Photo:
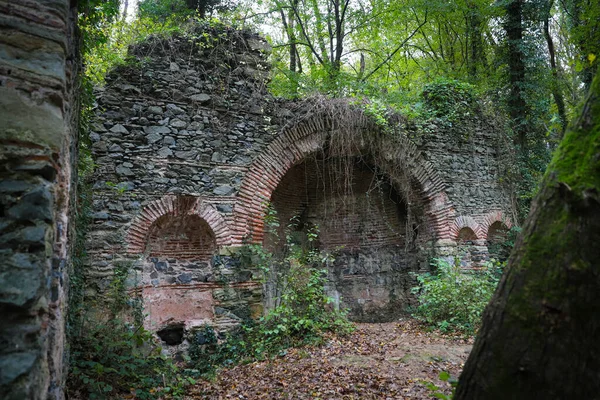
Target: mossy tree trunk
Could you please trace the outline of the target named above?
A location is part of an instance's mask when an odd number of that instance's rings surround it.
[[[504,275],[496,292],[484,315],[483,324],[460,379],[455,398],[459,400],[496,399],[600,399],[600,79],[595,79],[579,119],[574,121],[558,149],[549,167],[521,236],[514,248]]]

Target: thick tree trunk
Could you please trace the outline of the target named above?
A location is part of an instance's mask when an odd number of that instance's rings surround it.
[[[600,152],[600,79],[595,79],[579,120],[574,121],[557,150],[532,209],[524,230],[513,251],[507,269],[493,298],[486,310],[482,327],[460,379],[455,400],[494,399],[600,399]]]

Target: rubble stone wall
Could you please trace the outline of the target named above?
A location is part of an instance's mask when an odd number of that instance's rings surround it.
[[[88,275],[96,281],[98,294],[110,283],[115,263],[126,261],[134,265],[128,284],[143,295],[149,312],[148,325],[156,330],[183,324],[186,330],[209,322],[224,331],[244,318],[258,316],[269,303],[269,288],[257,279],[262,275],[244,260],[242,248],[247,244],[268,242],[264,218],[270,201],[284,227],[295,214],[302,224],[319,226],[321,249],[339,250],[329,272],[330,293],[351,309],[351,316],[358,320],[390,320],[400,315],[411,300],[409,290],[414,283],[409,272],[427,268],[431,256],[450,256],[468,248],[474,263],[487,258],[487,229],[494,223],[510,227],[510,200],[500,182],[498,129],[476,115],[463,125],[461,136],[433,125],[422,131],[406,124],[397,135],[378,135],[376,124],[357,107],[350,107],[343,123],[334,114],[339,100],[310,99],[298,102],[273,99],[266,90],[268,44],[257,35],[246,31],[207,31],[213,39],[208,45],[201,33],[167,39],[153,39],[132,49],[133,62],[110,73],[106,87],[100,90],[92,138],[97,167],[94,179],[93,224],[88,245],[91,263]],[[467,228],[474,234],[465,239],[458,233]],[[340,137],[349,143],[346,148],[336,144]]]
[[[70,1],[57,0],[53,1],[0,1],[0,168],[2,177],[0,183],[0,307],[0,399],[64,399],[65,321],[68,282],[70,213],[76,162],[76,140],[78,109],[74,88],[78,58],[75,25],[77,14]]]

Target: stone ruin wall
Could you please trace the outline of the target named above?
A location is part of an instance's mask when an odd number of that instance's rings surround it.
[[[486,243],[490,226],[510,228],[510,198],[500,183],[498,128],[475,116],[464,125],[461,136],[433,125],[421,130],[408,126],[394,140],[373,134],[377,127],[356,107],[349,126],[344,126],[316,103],[328,100],[284,101],[273,99],[266,91],[268,45],[258,36],[247,32],[209,32],[216,41],[207,47],[194,35],[166,40],[155,39],[131,49],[135,61],[112,72],[98,95],[98,107],[91,137],[97,166],[93,180],[93,220],[88,245],[91,265],[87,274],[98,284],[89,294],[103,293],[110,281],[116,264],[132,265],[128,285],[143,296],[148,328],[157,331],[170,326],[182,326],[187,331],[207,323],[222,331],[237,325],[244,318],[261,316],[269,299],[269,287],[259,283],[260,273],[245,262],[240,250],[247,243],[262,243],[265,239],[264,212],[269,200],[283,221],[294,215],[321,227],[320,248],[331,249],[343,246],[329,272],[331,295],[340,298],[355,320],[386,321],[401,315],[411,300],[409,289],[415,284],[409,272],[427,268],[431,257],[468,253],[473,266],[488,257]],[[354,140],[346,155],[334,143],[344,131],[353,132]],[[337,181],[351,182],[341,188]],[[368,154],[376,149],[377,158]]]
[[[75,29],[77,12],[70,1],[57,0],[53,1],[0,1],[0,256],[0,398],[8,400],[37,399],[63,399],[65,374],[65,316],[66,312],[69,262],[70,205],[75,195],[73,165],[77,164],[77,129],[78,105],[75,95],[78,56]]]

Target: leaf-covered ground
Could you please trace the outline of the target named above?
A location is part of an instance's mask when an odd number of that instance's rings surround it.
[[[453,378],[458,376],[471,348],[471,340],[450,337],[427,331],[413,320],[404,320],[399,322],[378,324],[358,324],[356,332],[346,338],[330,338],[323,346],[289,350],[286,355],[271,360],[242,365],[220,372],[213,382],[202,381],[190,390],[187,399],[426,399],[432,399],[432,392],[423,385],[422,381],[429,381],[442,388],[444,393],[450,393],[450,385],[437,379],[441,371],[448,371]]]

